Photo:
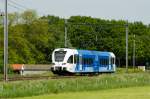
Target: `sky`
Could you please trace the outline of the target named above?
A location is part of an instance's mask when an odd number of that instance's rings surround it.
[[[90,16],[96,18],[108,19],[123,20],[127,20],[131,22],[137,21],[141,21],[145,24],[150,24],[150,0],[8,0],[10,5],[9,6],[8,8],[9,12],[19,11],[20,12],[27,8],[36,10],[37,12],[40,16],[47,15],[54,15],[59,16],[64,18],[68,18],[71,16],[81,15],[82,16]],[[4,4],[4,0],[0,0],[0,8],[3,12]],[[18,5],[10,2],[15,2],[20,5]],[[17,9],[15,8],[16,6],[17,8]]]

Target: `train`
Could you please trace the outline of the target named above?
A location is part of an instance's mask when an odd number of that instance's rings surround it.
[[[55,74],[61,75],[76,74],[92,74],[109,73],[114,73],[116,70],[115,58],[116,58],[113,52],[96,51],[90,50],[82,50],[66,48],[56,48],[52,53],[52,60],[53,66],[51,67],[51,71]]]

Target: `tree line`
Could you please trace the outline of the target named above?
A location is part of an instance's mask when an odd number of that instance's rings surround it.
[[[64,47],[64,41],[65,43],[64,37],[65,27],[67,27],[67,44],[69,48],[83,49],[92,50],[105,51],[109,51],[114,52],[117,58],[116,60],[118,66],[125,66],[125,27],[127,22],[123,20],[106,20],[98,18],[94,18],[87,16],[72,16],[67,20],[67,24],[65,24],[65,19],[56,16],[50,15],[39,17],[38,16],[35,10],[28,10],[22,13],[10,13],[9,16],[9,50],[9,64],[13,64],[17,63],[24,64],[51,64],[51,57],[52,51],[56,48],[60,48]],[[135,45],[136,65],[144,65],[150,61],[150,25],[146,25],[141,22],[128,22],[129,30],[129,65],[132,65],[133,49],[133,40],[135,40]],[[4,39],[3,30],[3,17],[0,17],[0,64],[4,63],[3,62],[3,37]]]

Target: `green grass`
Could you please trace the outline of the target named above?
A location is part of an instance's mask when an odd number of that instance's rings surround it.
[[[70,92],[75,92],[92,91],[96,91],[109,89],[120,88],[132,87],[141,86],[150,85],[150,78],[149,73],[140,73],[136,74],[135,73],[131,74],[109,74],[92,77],[91,78],[87,77],[73,78],[66,79],[48,80],[44,80],[26,81],[19,81],[6,83],[2,82],[0,84],[0,98],[4,98],[21,97],[34,96],[38,95],[47,94],[54,94]]]
[[[137,67],[133,69],[134,68],[130,68],[132,67],[131,65],[129,69],[128,67],[128,73],[141,73],[145,72],[141,70],[137,68]],[[126,73],[126,68],[117,68],[116,71],[117,74],[121,74]]]
[[[16,99],[150,99],[150,86],[146,86],[142,87],[135,87],[125,88],[115,89],[100,91],[96,91],[80,92],[74,92],[76,93],[71,92],[67,93],[53,94],[46,95],[36,96],[31,97],[19,98]]]

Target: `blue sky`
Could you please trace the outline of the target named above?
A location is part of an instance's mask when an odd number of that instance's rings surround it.
[[[149,13],[150,7],[150,0],[11,0],[9,1],[13,1],[27,8],[31,9],[35,9],[38,13],[40,15],[47,15],[47,14],[59,16],[65,18],[67,18],[71,16],[76,15],[90,16],[98,18],[109,19],[114,19],[118,20],[120,19],[132,21],[141,21],[145,23],[145,24],[149,24],[150,22],[150,11]],[[20,8],[21,9],[17,9],[13,7],[9,6],[9,12],[18,11],[20,12],[24,10],[19,6],[14,4],[9,3],[12,5],[14,5]],[[5,0],[0,0],[0,9],[4,10],[3,9],[3,1]]]

